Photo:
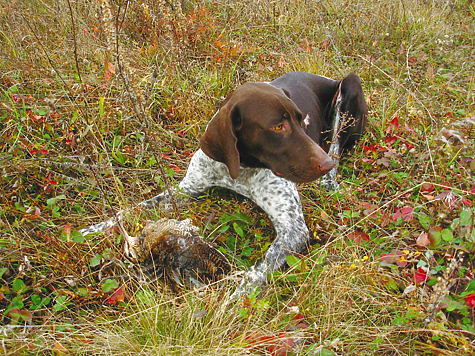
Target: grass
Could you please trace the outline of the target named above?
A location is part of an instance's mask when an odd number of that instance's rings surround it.
[[[0,185],[0,294],[1,352],[10,355],[46,354],[111,355],[171,354],[369,355],[473,354],[475,347],[474,216],[475,186],[474,135],[475,115],[474,42],[475,8],[472,1],[306,1],[187,1],[95,2],[62,0],[53,4],[41,2],[0,2]],[[275,274],[259,294],[235,303],[229,298],[238,281],[238,272],[203,291],[188,290],[174,295],[164,284],[144,284],[134,279],[121,250],[121,236],[113,232],[84,238],[74,233],[78,228],[102,221],[117,211],[151,197],[181,179],[202,132],[222,99],[244,81],[267,81],[296,69],[339,79],[352,70],[360,76],[370,110],[368,130],[363,140],[340,164],[341,190],[327,194],[317,182],[299,186],[305,215],[314,243],[307,255],[289,258],[290,269]],[[256,263],[275,236],[268,218],[248,200],[217,188],[203,197],[169,212],[131,212],[124,227],[132,234],[138,233],[145,220],[160,217],[191,218],[206,239],[213,242],[240,271]]]

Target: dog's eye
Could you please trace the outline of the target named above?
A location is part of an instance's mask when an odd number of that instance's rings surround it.
[[[280,131],[284,129],[284,124],[282,123],[278,125],[272,127],[271,129],[275,131]]]

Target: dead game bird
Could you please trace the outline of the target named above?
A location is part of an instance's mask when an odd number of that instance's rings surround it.
[[[196,286],[200,287],[207,283],[218,280],[230,272],[231,267],[224,255],[205,241],[199,234],[199,229],[192,225],[190,218],[182,221],[164,218],[154,222],[148,222],[138,238],[126,236],[129,245],[127,251],[142,265],[152,265],[163,277],[164,281],[176,291],[178,286]]]

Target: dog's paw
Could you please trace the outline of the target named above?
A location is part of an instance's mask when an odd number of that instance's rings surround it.
[[[255,292],[257,289],[259,287],[266,283],[267,279],[267,273],[258,269],[257,270],[254,265],[245,275],[242,280],[240,284],[236,290],[231,296],[232,300],[237,300],[243,296],[248,295]]]

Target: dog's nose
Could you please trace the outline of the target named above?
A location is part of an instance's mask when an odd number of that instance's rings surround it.
[[[332,159],[328,156],[327,157],[322,163],[321,162],[318,166],[321,173],[324,174],[328,173],[335,165],[335,164]]]

